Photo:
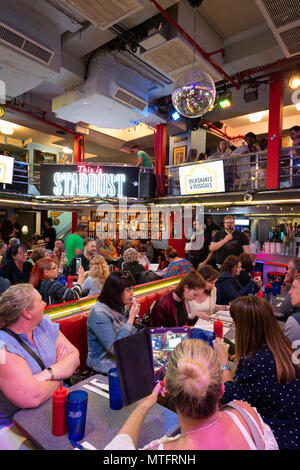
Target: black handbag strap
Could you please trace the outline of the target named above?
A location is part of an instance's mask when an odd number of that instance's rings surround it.
[[[46,367],[43,362],[31,348],[15,333],[9,329],[5,327],[1,329],[4,331],[8,334],[16,339],[19,343],[35,360],[38,364],[40,366],[41,370],[45,370],[47,368]]]

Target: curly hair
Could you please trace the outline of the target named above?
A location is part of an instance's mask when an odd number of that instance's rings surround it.
[[[133,248],[128,248],[124,253],[123,255],[124,263],[139,262],[139,255],[137,250]]]
[[[96,255],[91,258],[90,263],[90,270],[89,277],[96,278],[99,280],[102,285],[103,285],[106,279],[109,275],[109,269],[106,261],[104,257],[100,255]]]

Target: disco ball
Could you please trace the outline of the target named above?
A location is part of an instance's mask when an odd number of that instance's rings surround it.
[[[183,116],[189,118],[196,118],[201,116],[212,109],[215,98],[216,92],[214,83],[211,77],[207,73],[196,70],[191,70],[181,75],[174,85],[174,90],[172,94],[172,100],[174,108]]]

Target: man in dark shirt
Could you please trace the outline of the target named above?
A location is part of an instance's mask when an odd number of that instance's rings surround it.
[[[54,250],[55,243],[56,239],[56,231],[54,227],[53,226],[53,222],[52,218],[47,218],[45,221],[45,228],[46,230],[44,232],[43,237],[46,243],[46,249],[53,250]]]
[[[216,254],[216,261],[217,265],[222,265],[225,260],[229,255],[233,255],[238,256],[244,252],[250,254],[249,242],[245,234],[239,231],[235,230],[235,222],[233,216],[228,215],[224,219],[224,229],[220,230],[215,234],[209,247],[210,251],[214,251]]]
[[[8,244],[10,238],[15,237],[19,238],[21,234],[21,228],[20,226],[17,222],[17,214],[13,213],[10,217],[10,219],[5,222],[4,223],[2,227],[2,239]]]
[[[95,240],[91,238],[86,238],[84,241],[84,250],[82,254],[78,256],[75,256],[71,261],[69,267],[69,273],[73,276],[77,275],[76,263],[76,259],[81,259],[81,264],[84,270],[85,271],[89,271],[90,267],[90,260],[92,256],[98,254],[97,246]]]
[[[28,283],[33,265],[27,261],[27,248],[23,245],[13,245],[11,249],[11,257],[5,265],[0,268],[0,276],[9,280],[12,285],[20,283]]]

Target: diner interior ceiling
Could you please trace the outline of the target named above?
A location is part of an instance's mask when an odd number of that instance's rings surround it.
[[[116,127],[126,128],[143,121],[153,125],[164,121],[164,116],[157,116],[151,107],[154,100],[169,95],[172,91],[175,81],[182,72],[194,67],[209,72],[218,86],[223,78],[198,52],[194,53],[192,46],[172,27],[163,18],[149,0],[128,0],[124,1],[102,0],[96,2],[102,8],[91,18],[91,9],[95,3],[89,0],[2,0],[0,21],[7,26],[53,52],[51,63],[46,66],[0,39],[0,79],[7,83],[7,100],[19,107],[21,102],[27,104],[23,109],[74,130],[77,124],[87,126],[91,124],[103,127],[111,127],[115,115]],[[254,67],[259,67],[285,58],[285,54],[259,2],[252,0],[204,0],[198,9],[196,33],[194,30],[194,12],[187,0],[157,0],[183,28],[205,51],[210,52],[224,48],[224,57],[219,53],[211,56],[230,76]],[[244,86],[239,90],[232,88],[233,106],[228,110],[215,109],[204,117],[211,122],[223,120],[267,109],[268,105],[268,83],[260,85],[258,100],[246,104],[243,98]],[[123,140],[91,129],[86,139],[91,154],[110,149],[112,158],[122,155]],[[148,103],[148,112],[133,112],[131,107],[113,99],[105,89],[106,82],[102,77]],[[18,113],[7,108],[4,118],[44,133],[55,134],[57,129],[27,115]],[[169,136],[186,130],[185,119],[174,122],[169,121],[167,126]],[[153,136],[144,136],[135,141],[149,149],[153,146]],[[297,14],[300,2],[288,1],[290,15]],[[98,120],[104,100],[109,100],[107,115]],[[137,43],[124,47],[124,37],[131,38],[138,35]],[[285,83],[285,105],[291,105],[291,93]],[[93,107],[93,112],[84,114],[83,106]],[[65,133],[66,145],[72,140],[72,136]],[[138,44],[147,38],[145,49]],[[89,91],[95,86],[97,97]],[[60,103],[53,112],[53,103]],[[277,0],[282,6],[284,1]]]

